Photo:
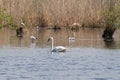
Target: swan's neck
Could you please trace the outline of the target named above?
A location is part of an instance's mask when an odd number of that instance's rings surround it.
[[[53,51],[54,43],[54,39],[50,39],[52,40],[51,48]]]

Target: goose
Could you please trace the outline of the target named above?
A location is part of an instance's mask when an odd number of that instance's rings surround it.
[[[51,39],[52,44],[51,42],[51,52],[66,52],[66,48],[62,46],[58,46],[54,47],[54,38],[53,37],[49,37],[48,39],[48,43]]]

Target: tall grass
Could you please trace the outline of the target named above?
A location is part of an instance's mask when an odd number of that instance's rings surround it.
[[[102,13],[105,10],[110,9],[111,6],[114,6],[117,0],[0,0],[0,7],[3,8],[7,8],[7,9],[11,15],[12,15],[13,19],[15,25],[19,26],[21,19],[22,19],[25,24],[29,27],[32,27],[38,25],[42,27],[50,26],[51,27],[55,26],[62,27],[68,27],[72,25],[74,23],[78,23],[82,26],[89,27],[102,27],[104,24]]]

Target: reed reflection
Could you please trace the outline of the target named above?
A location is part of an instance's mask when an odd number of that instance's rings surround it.
[[[79,31],[74,31],[67,29],[54,30],[52,29],[41,29],[38,31],[36,31],[36,27],[35,29],[27,29],[26,33],[25,30],[23,36],[24,37],[16,37],[16,33],[13,29],[13,31],[8,29],[2,29],[5,31],[1,31],[0,38],[0,45],[1,47],[4,46],[10,45],[12,47],[40,47],[44,48],[49,47],[48,42],[47,44],[47,40],[50,36],[54,37],[55,41],[54,45],[57,46],[61,45],[67,47],[76,47],[81,48],[83,47],[92,48],[90,47],[95,48],[112,48],[110,47],[118,48],[119,44],[120,35],[119,37],[118,34],[120,33],[119,29],[114,35],[114,39],[110,41],[105,41],[102,39],[102,35],[103,29],[88,29],[90,28],[79,29]],[[35,36],[37,39],[35,41],[31,42],[30,37],[31,35]],[[11,37],[12,35],[12,39]]]
[[[113,38],[109,40],[104,40],[105,46],[107,48],[115,48],[115,45],[116,43]]]

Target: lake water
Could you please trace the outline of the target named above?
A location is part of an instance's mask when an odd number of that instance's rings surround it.
[[[119,39],[120,39],[119,35],[119,30],[116,31],[114,37],[114,41],[112,42],[107,43],[102,40],[101,35],[103,31],[102,29],[83,29],[79,31],[72,31],[62,30],[58,31],[48,30],[43,30],[39,32],[34,31],[30,29],[30,32],[24,32],[24,34],[23,38],[20,38],[16,37],[15,32],[7,29],[3,29],[0,33],[0,80],[119,80],[120,78],[120,48],[119,50],[120,43]],[[55,46],[60,45],[67,47],[67,51],[64,53],[55,53],[51,54],[50,51],[50,43],[46,43],[49,36],[53,36],[55,40]],[[34,35],[38,38],[33,44],[30,40],[30,35]],[[75,37],[75,41],[68,41],[68,36],[72,36],[74,35]]]

